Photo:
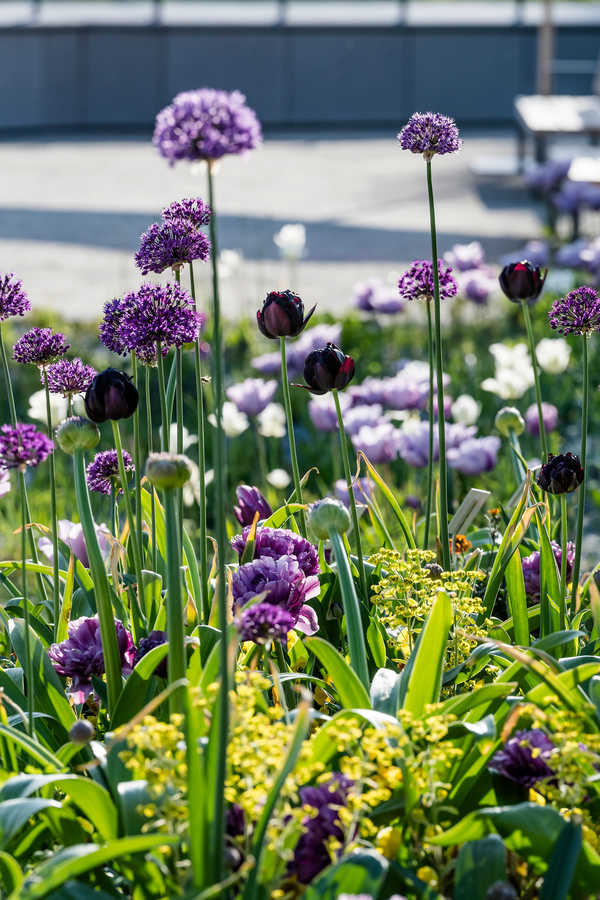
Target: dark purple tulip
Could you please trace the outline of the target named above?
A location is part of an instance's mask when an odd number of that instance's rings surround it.
[[[257,511],[259,514],[259,520],[263,520],[267,518],[272,514],[272,510],[269,504],[257,487],[246,485],[240,485],[236,490],[237,505],[234,508],[234,512],[237,519],[243,526],[251,525]]]
[[[533,266],[527,259],[505,266],[499,276],[500,287],[508,299],[514,302],[527,301],[530,305],[537,300],[543,288],[547,273],[547,269],[542,273],[541,267]]]
[[[554,494],[559,494],[571,492],[577,489],[584,479],[584,472],[579,459],[575,454],[568,452],[556,456],[549,454],[547,462],[541,468],[537,478],[537,483],[544,491]]]
[[[112,368],[108,368],[94,378],[85,395],[85,407],[88,418],[97,423],[101,423],[107,420],[117,420],[130,417],[135,411],[138,405],[139,397],[137,389],[129,376]]]
[[[315,394],[324,394],[334,389],[344,389],[354,376],[354,362],[352,358],[346,355],[333,343],[328,343],[325,348],[316,350],[307,355],[304,366],[304,376],[309,390]]]
[[[491,771],[527,788],[533,787],[537,782],[550,779],[554,776],[554,770],[546,763],[556,748],[553,742],[545,732],[537,727],[532,729],[517,731],[492,758],[489,765]]]
[[[160,630],[156,630],[151,632],[145,637],[140,640],[135,656],[134,662],[134,666],[148,653],[156,647],[167,643],[167,632]],[[154,670],[154,674],[163,678],[167,678],[168,666],[168,656],[166,655],[157,665]]]
[[[273,291],[268,294],[261,310],[257,311],[257,320],[258,328],[264,336],[270,339],[278,339],[282,337],[296,337],[303,331],[314,312],[316,305],[309,311],[308,315],[304,316],[304,305],[302,299],[289,290],[284,291]]]

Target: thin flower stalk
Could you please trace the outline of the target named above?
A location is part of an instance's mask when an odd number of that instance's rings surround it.
[[[539,430],[543,462],[548,459],[548,445],[543,413],[541,389],[539,371],[539,366],[536,355],[536,351],[529,307],[527,301],[521,301],[521,305],[527,334],[532,366],[533,367],[536,401],[538,412]]]
[[[140,409],[138,405],[133,415],[134,454],[135,468],[135,493],[136,503],[135,507],[136,517],[135,521],[136,525],[136,537],[140,553],[140,561],[143,566],[143,520],[141,486],[142,468],[142,461],[140,427]],[[139,369],[136,351],[132,351],[132,374],[134,383],[138,386],[138,375]]]
[[[439,523],[439,531],[443,566],[448,571],[451,566],[450,549],[448,527],[448,493],[444,409],[444,395],[440,297],[437,243],[434,200],[431,165],[431,160],[427,159],[426,164],[429,205],[431,240],[434,283],[435,360],[436,364],[437,384],[439,463],[440,482],[439,499],[440,514]]]
[[[208,590],[208,560],[207,537],[206,500],[206,474],[205,427],[204,402],[204,388],[202,374],[202,367],[200,341],[199,335],[194,344],[195,384],[196,388],[196,412],[198,435],[198,455],[197,460],[199,476],[199,489],[200,495],[199,514],[200,566],[201,596],[201,617],[203,622],[207,623],[209,613]],[[190,291],[197,308],[193,263],[189,263]]]
[[[167,398],[165,377],[164,364],[161,345],[159,341],[157,344],[157,366],[158,374],[159,394],[161,413],[161,451],[168,452],[168,448],[170,428],[170,420],[167,409]]]
[[[566,607],[567,603],[566,598],[567,576],[568,550],[567,500],[567,496],[564,492],[560,497],[561,525],[561,555],[560,578],[561,627],[566,627]]]
[[[23,471],[19,471],[18,477],[19,483],[21,514],[21,551],[22,573],[22,595],[24,614],[24,638],[25,672],[27,687],[27,712],[28,732],[30,736],[34,736],[34,678],[30,628],[30,619],[27,583],[26,553],[27,543],[26,537],[27,531],[27,516],[25,482],[25,476]]]
[[[186,669],[185,654],[185,637],[181,585],[181,555],[180,534],[178,518],[178,495],[181,491],[164,490],[164,497],[167,555],[167,589],[166,602],[167,630],[169,646],[168,663],[168,680],[170,685],[185,678]],[[171,714],[184,712],[185,702],[185,688],[183,685],[169,695],[169,708]]]
[[[433,330],[430,301],[426,301],[428,332],[429,381],[429,396],[428,419],[429,428],[428,439],[427,490],[423,542],[423,549],[427,549],[429,544],[431,512],[432,508],[433,486],[434,442],[434,349]]]
[[[583,527],[587,478],[586,460],[589,411],[589,377],[588,344],[589,335],[585,332],[582,336],[583,352],[583,391],[581,444],[580,461],[583,472],[583,479],[579,488],[576,531],[575,548],[575,555],[573,565],[571,603],[570,607],[571,617],[575,614],[577,606],[577,594],[581,565],[581,558],[583,534]]]
[[[150,366],[145,366],[145,388],[146,410],[147,446],[147,452],[149,456],[153,451],[153,437],[152,414],[150,379]],[[150,490],[151,500],[151,533],[152,555],[152,571],[156,573],[158,562],[158,551],[156,541],[156,511],[155,492],[152,485]]]
[[[53,557],[52,563],[53,567],[53,617],[55,641],[57,636],[60,611],[59,555],[58,542],[58,524],[56,494],[56,479],[54,454],[52,453],[49,458],[50,490],[51,516],[51,534]],[[47,428],[48,437],[52,439],[53,428],[47,370],[44,366],[43,376],[46,406]]]
[[[287,367],[286,344],[286,338],[282,336],[280,340],[282,384],[282,388],[287,424],[292,472],[294,486],[295,502],[302,504],[303,500],[297,456],[288,376]],[[306,520],[304,510],[300,510],[298,514],[301,534],[305,537],[307,536]]]
[[[124,464],[122,445],[118,421],[111,420],[114,441],[117,454],[120,481],[125,503],[126,512],[129,524],[129,538],[131,546],[137,585],[136,593],[132,595],[138,599],[132,599],[131,607],[133,623],[135,627],[135,636],[138,640],[143,631],[141,617],[143,583],[141,554],[137,538],[136,521],[133,514],[133,510],[128,482]]]
[[[355,538],[356,549],[361,590],[362,596],[366,602],[368,596],[366,575],[364,564],[358,516],[356,506],[348,453],[348,446],[340,403],[338,390],[334,389],[332,392],[334,399],[338,421],[341,452],[349,499],[350,508]]]

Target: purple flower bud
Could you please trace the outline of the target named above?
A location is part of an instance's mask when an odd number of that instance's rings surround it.
[[[548,433],[556,429],[558,422],[558,411],[557,407],[550,403],[542,402],[542,413],[545,430]],[[525,424],[527,432],[536,437],[539,437],[539,420],[537,404],[533,403],[527,410],[525,414]]]
[[[153,630],[145,637],[140,640],[135,656],[133,664],[134,666],[148,653],[157,646],[161,646],[167,642],[167,632],[159,630]],[[167,654],[155,668],[153,674],[163,678],[167,678],[168,668],[168,656]]]
[[[499,277],[500,286],[506,297],[513,302],[527,301],[529,305],[535,303],[539,297],[543,288],[547,274],[547,270],[542,274],[540,267],[534,267],[527,259],[522,261],[510,264],[504,267]]]
[[[559,494],[571,492],[577,489],[584,479],[584,471],[577,456],[570,452],[556,456],[549,454],[547,463],[543,464],[537,477],[537,483],[544,491],[554,494]]]
[[[312,351],[306,358],[304,366],[304,377],[308,386],[308,390],[316,394],[323,394],[335,389],[339,390],[345,388],[354,376],[354,362],[352,358],[346,355],[332,343],[328,343],[326,347],[321,349]]]
[[[257,320],[258,328],[264,336],[270,339],[278,339],[282,337],[296,337],[303,331],[314,312],[316,305],[309,311],[308,315],[304,316],[304,304],[300,297],[289,290],[284,291],[275,291],[268,293],[261,310],[257,311]]]
[[[554,744],[545,732],[537,727],[533,729],[517,731],[492,758],[489,764],[490,770],[526,788],[530,788],[539,782],[551,779],[554,775],[554,770],[547,764],[556,748]]]
[[[107,420],[117,420],[130,417],[135,411],[138,405],[139,397],[137,389],[129,376],[112,368],[108,368],[96,376],[87,390],[85,397],[85,406],[88,417],[95,423],[101,423]]]
[[[259,520],[268,518],[272,513],[272,509],[262,494],[257,487],[246,485],[240,485],[236,490],[237,505],[234,508],[235,515],[239,522],[244,526],[248,526],[253,523],[255,514],[258,512],[259,516]]]

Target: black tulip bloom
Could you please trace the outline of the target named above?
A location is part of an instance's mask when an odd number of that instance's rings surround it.
[[[530,305],[536,302],[541,293],[547,276],[547,268],[542,272],[541,268],[533,266],[527,259],[505,266],[499,276],[500,287],[508,299],[514,302],[526,301]]]
[[[270,339],[278,339],[282,337],[296,337],[303,331],[314,312],[316,303],[305,317],[303,300],[289,290],[284,291],[273,291],[268,294],[261,310],[257,311],[257,320],[258,328],[264,336]]]
[[[267,519],[272,514],[272,510],[268,502],[257,487],[241,484],[236,490],[236,494],[237,504],[234,508],[235,515],[239,522],[244,526],[251,525],[257,511],[259,514],[259,520]]]
[[[101,423],[107,420],[117,420],[130,417],[135,411],[138,405],[139,397],[137,389],[128,375],[112,368],[108,368],[95,377],[87,390],[85,397],[85,406],[87,415],[94,423]]]
[[[312,393],[322,395],[334,389],[344,389],[353,378],[355,369],[353,358],[344,354],[334,343],[328,343],[325,348],[313,351],[306,357],[304,367],[304,376],[308,389]]]
[[[161,630],[155,630],[150,632],[147,636],[141,639],[135,655],[134,666],[148,653],[156,647],[165,644],[168,640],[166,632]],[[165,656],[155,668],[153,674],[163,678],[167,678],[168,666],[168,656]]]
[[[575,454],[568,452],[556,456],[549,454],[547,462],[541,468],[537,478],[537,483],[544,491],[554,494],[559,494],[571,492],[577,489],[584,479],[584,471],[579,459]]]

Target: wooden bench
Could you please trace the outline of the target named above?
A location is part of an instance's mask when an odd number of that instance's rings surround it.
[[[519,170],[523,172],[527,138],[533,139],[535,159],[539,164],[547,160],[548,141],[551,137],[581,135],[587,136],[595,144],[600,138],[600,97],[595,95],[583,96],[555,95],[533,95],[529,96],[517,96],[514,102],[514,106],[518,132],[518,150]]]

